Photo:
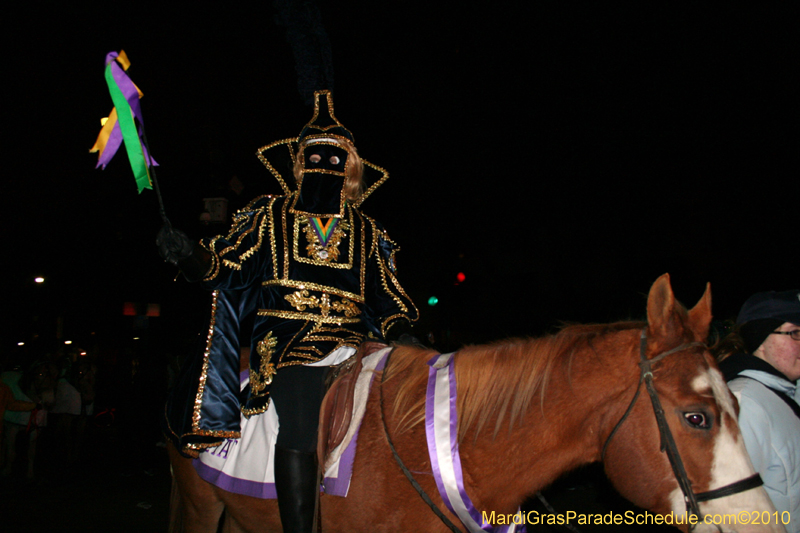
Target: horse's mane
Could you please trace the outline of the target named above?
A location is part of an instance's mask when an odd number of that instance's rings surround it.
[[[505,421],[510,430],[528,411],[538,391],[543,402],[549,380],[555,363],[563,358],[568,358],[568,365],[572,364],[572,356],[580,349],[587,346],[598,336],[636,328],[641,329],[645,324],[641,322],[618,322],[610,324],[568,325],[555,334],[539,338],[511,339],[484,345],[464,347],[455,354],[455,369],[458,388],[459,440],[463,439],[467,429],[474,427],[476,437],[490,420],[494,419],[493,436],[497,434]],[[399,385],[394,401],[394,412],[398,419],[398,431],[402,432],[424,422],[425,396],[424,392],[428,374],[428,362],[432,352],[409,348],[397,348],[392,356],[390,367],[387,371],[387,381],[394,376],[402,376],[403,382]]]

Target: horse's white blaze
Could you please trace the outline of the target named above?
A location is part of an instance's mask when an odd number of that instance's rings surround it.
[[[703,381],[706,385],[706,391],[710,387],[721,412],[719,432],[715,440],[709,491],[749,477],[755,473],[743,442],[740,436],[731,394],[718,370],[710,369],[706,376],[700,375],[692,383],[693,387],[699,386]],[[733,518],[742,513],[753,514],[765,511],[774,517],[775,508],[763,488],[759,487],[733,495],[708,501],[700,504],[701,512],[720,525],[723,532],[785,532],[783,526],[772,520],[770,525],[743,525]],[[716,526],[710,525],[707,531],[717,531]],[[700,532],[706,530],[699,527],[695,531]]]
[[[721,410],[730,415],[735,421],[736,417],[732,395],[725,382],[721,372],[716,369],[709,369],[709,373],[710,385],[713,393]]]
[[[705,393],[711,386],[708,374],[701,372],[692,381],[691,385],[694,390],[699,393]]]
[[[669,500],[672,513],[677,517],[684,517],[680,520],[685,523],[687,518],[683,515],[687,514],[686,504],[682,490],[678,487],[670,493]]]

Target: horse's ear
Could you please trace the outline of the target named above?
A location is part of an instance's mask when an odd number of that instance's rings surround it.
[[[648,297],[647,307],[648,331],[649,336],[659,335],[664,336],[673,336],[676,332],[676,326],[678,325],[674,311],[677,303],[671,287],[669,274],[664,274],[655,281],[650,290]]]
[[[696,305],[688,313],[688,324],[694,335],[697,341],[705,342],[707,338],[712,317],[711,306],[711,288],[710,283],[707,283],[705,291],[703,295]]]

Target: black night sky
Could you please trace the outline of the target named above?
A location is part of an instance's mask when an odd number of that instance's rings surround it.
[[[716,318],[730,318],[753,291],[798,287],[797,189],[798,146],[796,12],[793,6],[707,9],[688,4],[633,3],[615,8],[554,3],[548,8],[534,3],[463,2],[454,4],[341,1],[320,5],[334,58],[336,115],[354,134],[362,157],[389,170],[392,178],[364,204],[364,211],[382,222],[402,248],[399,258],[401,280],[423,313],[420,336],[433,330],[438,341],[471,342],[550,331],[562,321],[600,322],[643,317],[647,289],[661,273],[670,272],[677,297],[691,307],[702,294],[706,281],[712,284]],[[1,353],[7,354],[35,333],[52,335],[61,316],[61,336],[89,346],[91,331],[105,338],[125,330],[122,302],[161,303],[161,317],[152,320],[153,329],[173,338],[199,332],[205,300],[200,288],[174,279],[176,270],[159,259],[153,240],[160,225],[153,191],[138,195],[126,157],[121,151],[105,171],[95,170],[96,155],[87,153],[112,105],[103,76],[105,53],[124,48],[131,61],[130,77],[144,91],[143,113],[167,212],[174,224],[196,237],[204,232],[197,222],[205,197],[228,196],[236,207],[257,195],[281,190],[254,154],[260,145],[297,135],[312,113],[299,96],[292,52],[269,1],[244,7],[230,3],[178,5],[135,3],[124,10],[113,3],[21,7],[3,23],[5,170],[2,182],[5,292]],[[227,186],[234,174],[245,186],[238,197]],[[35,274],[48,278],[41,287],[31,282]],[[441,300],[433,309],[425,303],[432,294]],[[454,287],[458,271],[467,277]]]

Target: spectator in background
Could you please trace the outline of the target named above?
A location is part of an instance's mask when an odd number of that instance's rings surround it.
[[[791,522],[787,526],[788,532],[800,532],[800,409],[797,382],[800,377],[800,290],[779,292],[771,291],[755,294],[744,303],[737,319],[740,350],[730,355],[722,353],[720,367],[732,391],[739,401],[739,423],[746,447],[756,470],[761,475],[766,489],[780,514],[788,511]]]
[[[36,408],[31,412],[20,412],[7,410],[4,416],[4,427],[3,452],[4,466],[3,475],[8,475],[12,471],[16,457],[17,440],[20,435],[27,435],[27,478],[31,480],[34,476],[34,469],[36,450],[36,443],[41,429],[47,424],[47,409],[51,408],[54,400],[55,379],[57,375],[57,369],[51,364],[45,361],[40,361],[35,363],[25,372],[14,371],[4,372],[0,378],[11,390],[15,400],[40,404],[42,408]]]
[[[53,446],[51,453],[58,466],[64,466],[75,462],[77,458],[77,445],[75,433],[79,417],[82,413],[82,405],[81,392],[75,387],[74,371],[68,359],[64,358],[62,362],[63,374],[57,382],[55,392],[55,402],[49,413],[49,425],[52,432]]]
[[[29,401],[24,401],[16,400],[10,387],[2,381],[0,381],[0,443],[2,443],[3,431],[3,420],[6,411],[17,411],[28,412],[34,410],[36,407],[36,403]],[[2,468],[4,455],[0,453],[0,468]]]

